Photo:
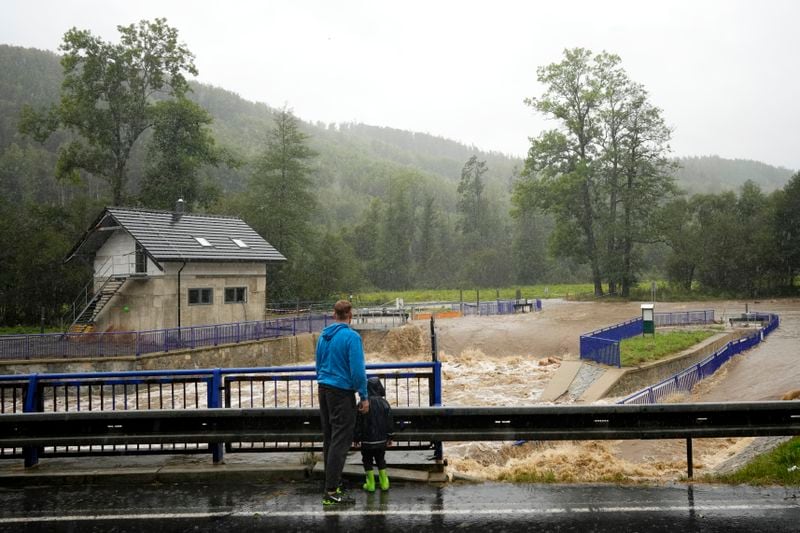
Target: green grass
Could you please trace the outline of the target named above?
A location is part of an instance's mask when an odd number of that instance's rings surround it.
[[[459,301],[463,293],[463,301],[475,302],[478,295],[474,287],[461,292],[457,289],[422,289],[402,291],[378,291],[357,293],[353,295],[355,303],[363,305],[377,305],[394,302],[396,298],[401,298],[407,303],[433,301]],[[513,287],[495,288],[479,288],[481,302],[498,298],[503,299],[514,299],[518,288],[523,298],[564,298],[593,291],[593,285],[588,284],[545,284]]]
[[[620,354],[622,366],[631,366],[659,360],[665,357],[679,352],[697,344],[715,334],[717,332],[706,330],[680,331],[672,331],[660,332],[656,330],[655,336],[647,335],[625,339],[620,342]]]
[[[756,458],[737,471],[730,474],[705,477],[707,481],[737,484],[762,485],[783,485],[796,486],[800,485],[800,437],[796,437],[778,446],[773,450]]]

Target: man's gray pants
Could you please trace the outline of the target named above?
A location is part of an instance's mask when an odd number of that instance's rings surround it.
[[[323,452],[325,468],[325,484],[326,490],[334,490],[339,486],[347,455],[353,441],[357,411],[354,392],[320,384],[318,388],[318,394],[323,434]]]

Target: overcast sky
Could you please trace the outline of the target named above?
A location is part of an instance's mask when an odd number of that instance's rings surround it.
[[[564,48],[582,47],[619,54],[630,77],[644,85],[674,131],[672,144],[674,155],[709,155],[756,160],[800,170],[800,1],[609,1],[532,1],[346,0],[214,1],[138,0],[2,0],[0,22],[0,42],[56,51],[67,28],[87,29],[109,41],[117,41],[116,25],[165,16],[195,55],[200,80],[235,92],[245,98],[277,107],[287,104],[301,119],[328,123],[354,121],[440,135],[482,148],[524,157],[529,139],[550,125],[523,103],[523,98],[542,94],[536,79],[536,67],[560,60]]]

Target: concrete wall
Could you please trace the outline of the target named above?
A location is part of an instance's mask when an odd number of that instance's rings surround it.
[[[250,321],[263,319],[266,299],[266,286],[265,267],[264,263],[187,263],[180,274],[180,326],[215,324]],[[117,294],[113,297],[97,317],[95,331],[140,331],[178,327],[178,272],[184,263],[163,263],[164,271],[158,271],[159,275],[128,279]],[[210,288],[213,292],[213,305],[188,305],[188,290],[194,288]],[[246,303],[224,303],[224,291],[225,287],[246,287]]]
[[[752,333],[752,330],[736,330],[729,333],[724,333],[713,336],[699,344],[676,355],[667,359],[641,365],[635,368],[627,369],[614,385],[606,392],[603,396],[624,396],[660,382],[699,362],[716,351],[729,342]]]

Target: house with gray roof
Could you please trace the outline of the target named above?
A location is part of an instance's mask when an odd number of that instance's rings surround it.
[[[242,220],[234,217],[185,213],[183,201],[179,200],[174,211],[111,207],[106,207],[66,257],[66,261],[84,260],[93,266],[93,279],[73,306],[70,320],[72,331],[130,331],[237,322],[263,319],[266,306],[267,264],[286,260],[285,257]]]

